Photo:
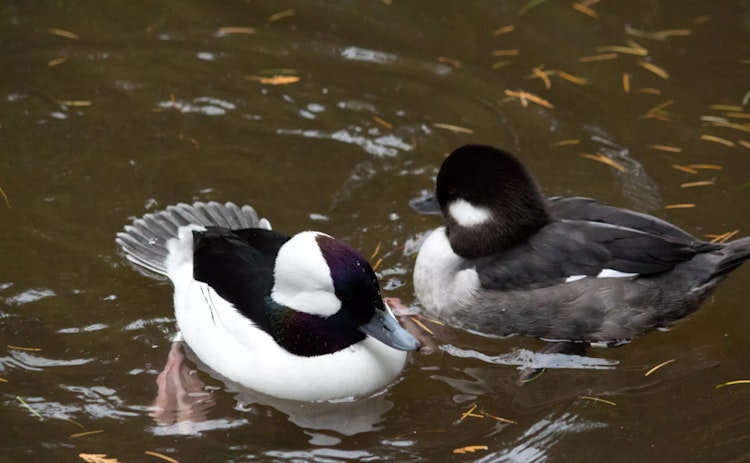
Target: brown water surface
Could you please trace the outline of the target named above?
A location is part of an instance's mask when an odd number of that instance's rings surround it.
[[[518,367],[543,342],[526,338],[490,339],[444,328],[432,354],[413,354],[400,381],[380,396],[352,403],[317,406],[273,403],[249,396],[198,370],[214,401],[197,424],[158,426],[149,414],[174,329],[170,285],[136,273],[117,252],[113,235],[134,217],[180,202],[215,200],[250,204],[288,234],[313,227],[349,241],[375,263],[386,295],[416,305],[411,279],[416,241],[441,221],[411,213],[406,201],[430,188],[444,154],[466,142],[492,143],[520,154],[549,195],[587,195],[663,217],[696,234],[750,233],[750,127],[750,4],[747,0],[551,1],[268,1],[9,1],[0,5],[0,355],[0,461],[83,461],[78,454],[103,454],[120,462],[163,461],[151,451],[180,461],[558,461],[750,461],[750,385],[716,386],[731,380],[750,379],[750,266],[735,272],[699,311],[667,332],[654,332],[618,349],[592,349],[589,361],[549,371],[525,387],[517,387]],[[262,80],[275,75],[296,76],[298,81],[278,86]],[[673,358],[673,362],[644,377],[649,368]],[[474,453],[454,454],[465,446],[480,446]],[[517,98],[520,90],[540,97]],[[716,165],[714,169],[673,166]]]

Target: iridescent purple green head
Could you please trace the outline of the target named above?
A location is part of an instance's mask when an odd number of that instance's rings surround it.
[[[274,287],[267,303],[273,336],[282,347],[295,354],[309,356],[331,353],[361,341],[368,335],[396,349],[403,350],[418,350],[419,342],[400,326],[383,302],[376,275],[367,261],[354,248],[343,242],[318,232],[304,232],[294,236],[281,248],[277,257],[274,275]]]

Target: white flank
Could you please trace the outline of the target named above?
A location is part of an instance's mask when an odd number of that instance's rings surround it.
[[[336,296],[329,268],[315,238],[323,233],[308,231],[296,235],[281,247],[275,263],[274,277],[275,281],[271,296],[277,303],[298,311],[327,317],[335,314],[341,308],[341,302]]]
[[[573,282],[581,279],[586,278],[586,275],[574,275],[570,276],[565,279],[565,283]]]
[[[459,199],[454,201],[449,205],[448,210],[450,216],[454,218],[459,225],[469,227],[481,224],[489,221],[492,217],[491,211],[487,208],[475,205],[463,199]]]

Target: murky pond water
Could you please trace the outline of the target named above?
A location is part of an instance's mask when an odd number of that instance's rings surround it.
[[[0,461],[82,461],[79,454],[102,454],[123,463],[171,458],[177,461],[524,461],[750,461],[750,386],[715,387],[727,381],[749,379],[750,267],[737,270],[699,311],[669,331],[652,333],[620,348],[591,350],[589,361],[552,371],[519,389],[517,365],[543,342],[525,338],[488,339],[434,325],[437,349],[412,356],[400,381],[379,396],[353,403],[306,405],[263,401],[198,371],[212,398],[193,424],[160,425],[149,415],[174,328],[169,284],[136,273],[117,252],[113,235],[134,217],[181,201],[216,200],[251,204],[283,232],[318,229],[349,241],[377,264],[385,295],[416,305],[410,276],[418,237],[441,222],[411,213],[407,200],[429,189],[444,154],[466,142],[492,143],[520,154],[549,195],[586,195],[658,215],[698,235],[750,232],[750,130],[747,117],[750,95],[750,5],[749,1],[482,1],[194,2],[4,2],[0,7],[0,257]],[[651,367],[675,359],[646,377]],[[473,454],[453,451],[477,445]]]

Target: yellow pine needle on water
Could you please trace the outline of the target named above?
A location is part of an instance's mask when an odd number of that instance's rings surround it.
[[[590,396],[579,396],[580,399],[593,401],[596,402],[607,404],[612,406],[616,406],[616,403],[608,400]]]
[[[179,461],[170,457],[157,452],[151,451],[145,451],[144,453],[147,455],[153,456],[161,459],[170,463],[179,463]]]
[[[671,359],[669,360],[661,363],[655,366],[650,369],[645,373],[644,372],[644,376],[648,376],[650,375],[659,369],[667,365],[676,361],[676,359]]]

